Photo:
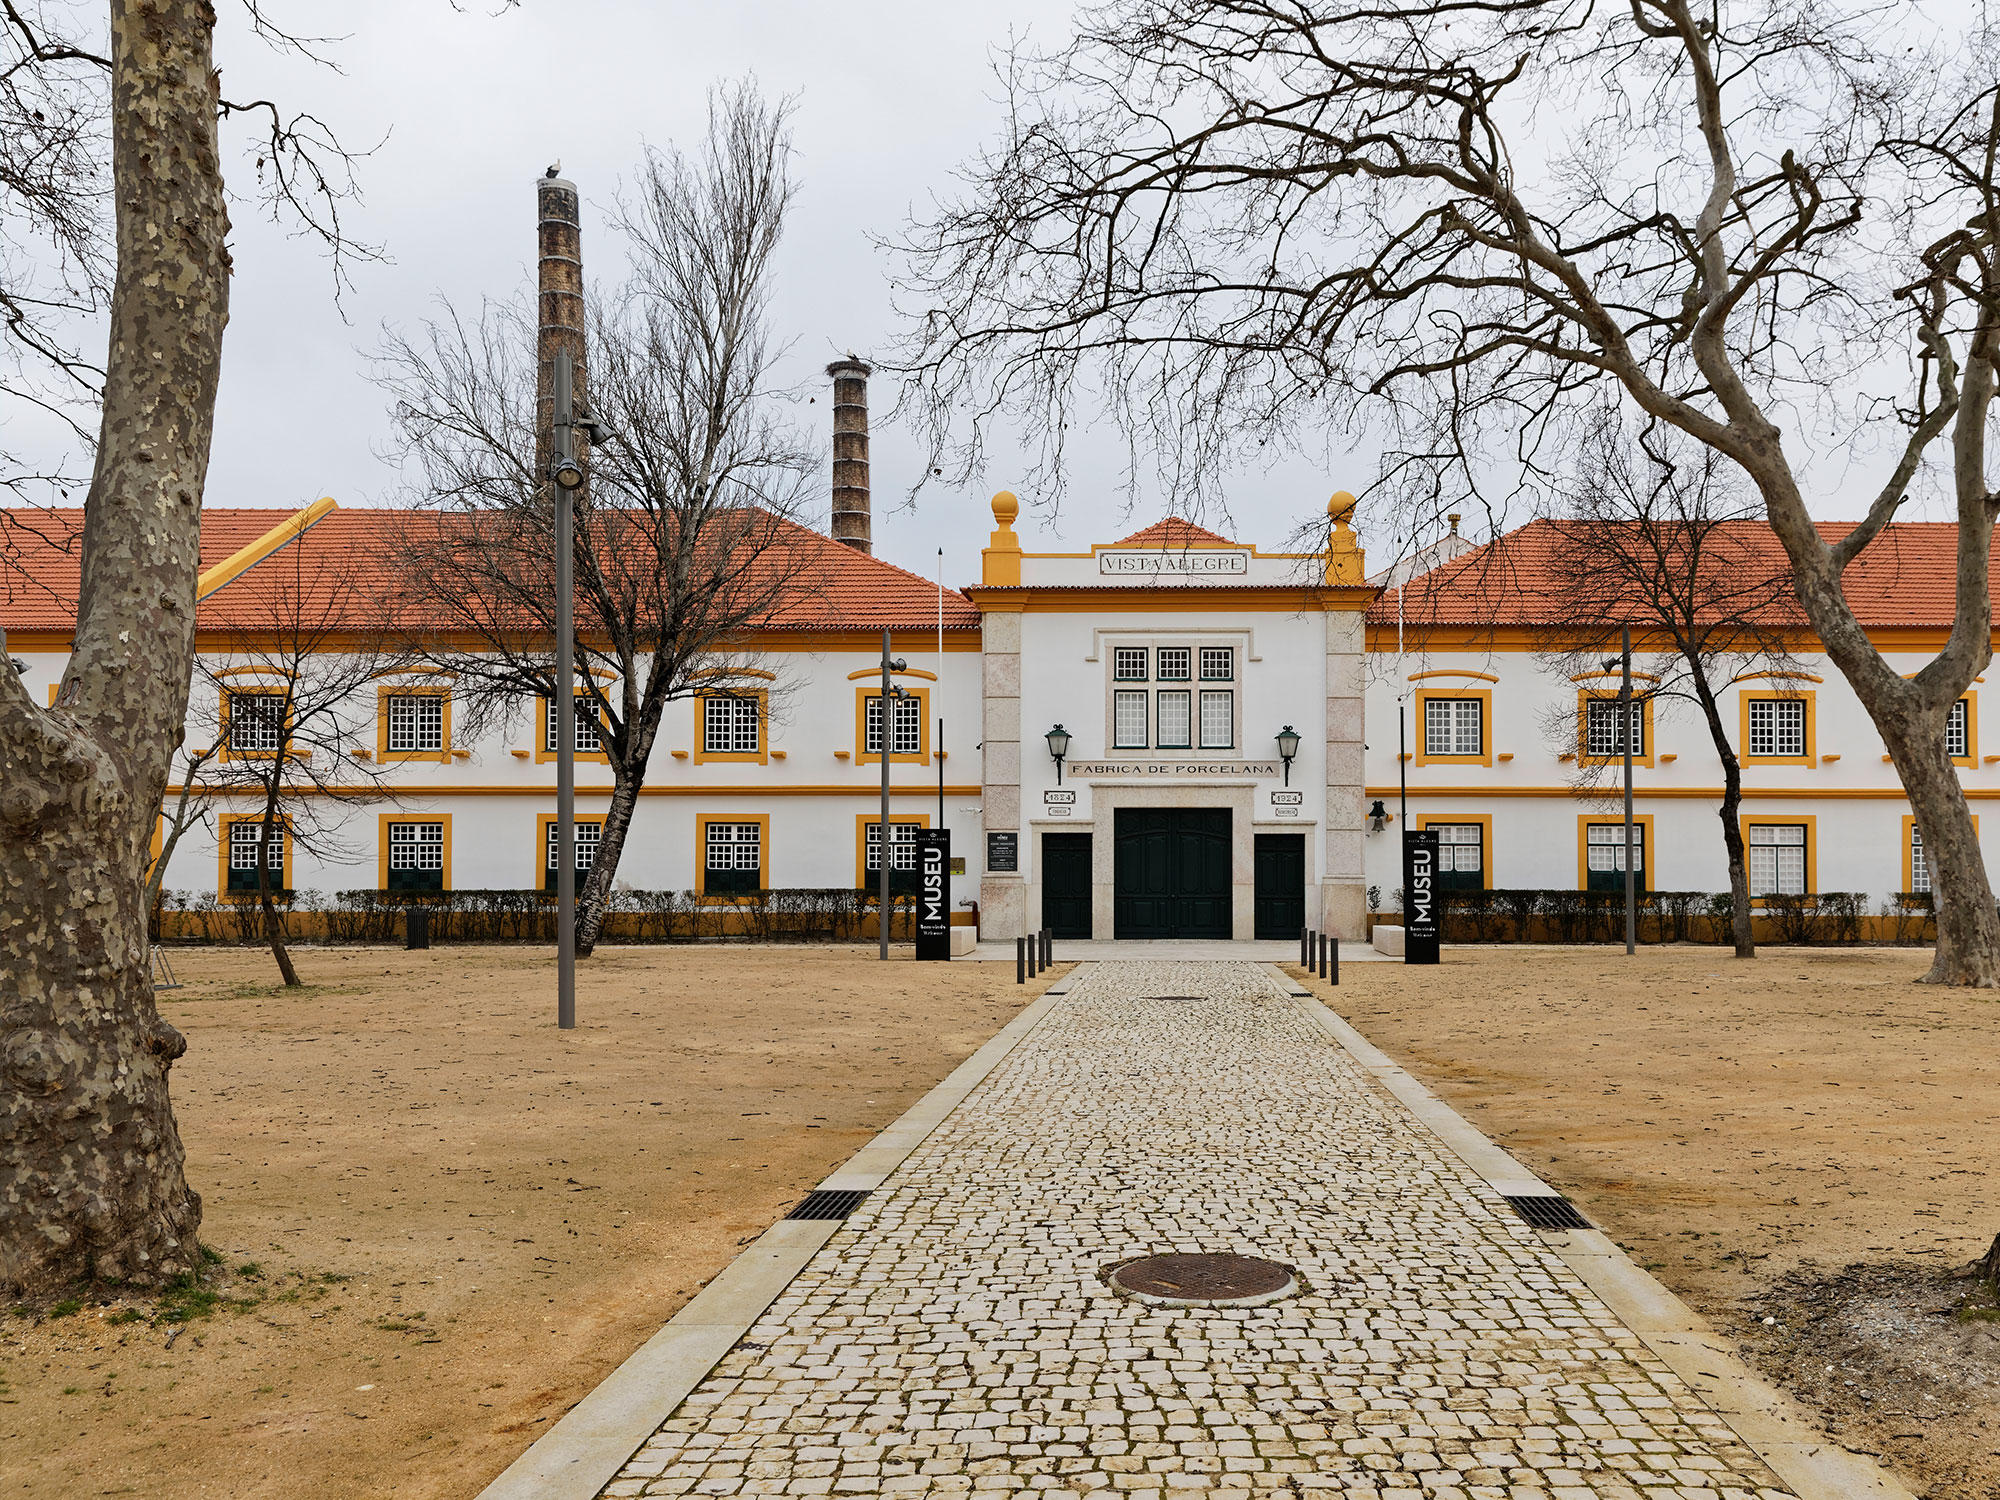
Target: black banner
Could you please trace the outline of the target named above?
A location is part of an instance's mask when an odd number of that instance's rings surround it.
[[[919,961],[947,961],[951,958],[950,943],[950,830],[925,828],[916,830],[916,854],[918,870],[918,896],[915,957]]]
[[[1434,830],[1405,830],[1403,834],[1403,900],[1405,964],[1437,964],[1440,960],[1440,917],[1437,873],[1440,835]]]

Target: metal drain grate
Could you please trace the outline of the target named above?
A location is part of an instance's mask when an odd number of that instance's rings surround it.
[[[1566,1197],[1559,1195],[1510,1196],[1505,1200],[1531,1226],[1542,1229],[1588,1229],[1593,1227]]]
[[[869,1195],[869,1190],[813,1190],[786,1217],[791,1220],[846,1220]]]
[[[1160,1002],[1197,1003],[1206,1001],[1209,997],[1197,995],[1158,995],[1145,998]]]

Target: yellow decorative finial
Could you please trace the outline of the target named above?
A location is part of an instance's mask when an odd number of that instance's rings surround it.
[[[1355,543],[1352,521],[1357,502],[1353,494],[1344,490],[1335,493],[1328,502],[1327,511],[1331,524],[1327,554],[1326,583],[1333,586],[1361,586],[1364,581],[1364,553]]]
[[[1019,512],[1019,501],[1013,493],[1001,490],[992,497],[991,509],[998,528],[991,533],[988,547],[982,554],[982,582],[991,586],[1019,586],[1021,581],[1021,545],[1011,526]]]

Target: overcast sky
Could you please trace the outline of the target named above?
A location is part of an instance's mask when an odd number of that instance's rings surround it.
[[[777,334],[794,345],[784,379],[815,384],[830,358],[885,347],[893,327],[885,265],[870,236],[893,233],[998,127],[990,56],[1014,32],[1053,42],[1067,33],[1068,0],[852,0],[842,5],[776,0],[747,4],[661,0],[529,0],[515,11],[453,10],[442,0],[352,0],[339,6],[292,6],[288,15],[333,14],[348,38],[327,48],[342,75],[279,59],[238,32],[218,42],[226,94],[271,94],[323,114],[350,146],[388,139],[360,168],[365,197],[349,221],[357,237],[384,245],[387,262],[360,266],[339,309],[318,247],[269,224],[248,201],[234,206],[235,280],[208,495],[210,505],[298,505],[326,493],[344,505],[380,503],[394,481],[380,457],[388,427],[366,357],[384,324],[415,325],[440,292],[467,309],[530,284],[535,250],[533,180],[555,160],[583,194],[586,273],[614,278],[623,255],[605,224],[621,178],[630,181],[643,143],[696,142],[711,84],[751,73],[768,95],[795,95],[798,198],[780,260],[773,313]],[[978,494],[927,493],[915,514],[899,509],[921,461],[916,447],[884,421],[894,390],[883,377],[873,383],[876,552],[930,576],[943,546],[947,583],[976,582],[991,489],[1010,486],[1004,473]],[[1366,476],[1300,467],[1246,477],[1234,506],[1245,539],[1276,545],[1337,488],[1360,488]],[[1087,444],[1060,526],[1063,546],[1113,539],[1166,513],[1158,497],[1127,517],[1109,442],[1094,456]],[[1023,526],[1032,546],[1059,538],[1032,519]],[[825,394],[802,415],[815,426],[831,419]],[[233,154],[225,166],[240,183],[249,165]]]

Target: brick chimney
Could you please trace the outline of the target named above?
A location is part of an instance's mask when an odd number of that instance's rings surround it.
[[[827,373],[833,380],[834,431],[833,453],[831,533],[834,539],[863,553],[872,553],[867,382],[873,367],[852,357],[827,366]]]
[[[538,220],[537,436],[536,469],[538,492],[548,499],[548,474],[553,444],[553,376],[555,355],[563,349],[570,353],[574,368],[574,399],[581,403],[586,388],[583,283],[581,274],[579,197],[575,185],[557,175],[559,168],[552,165],[536,183]]]

